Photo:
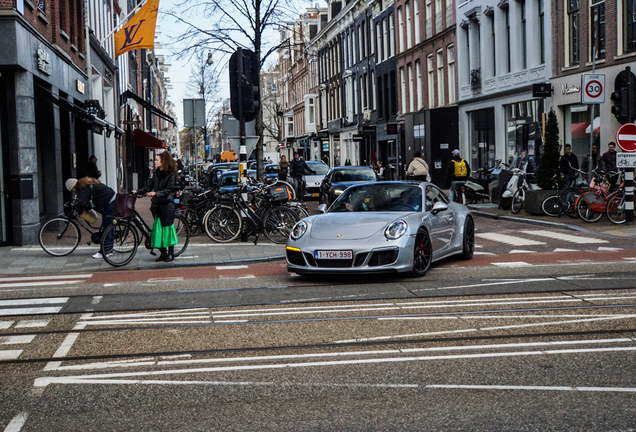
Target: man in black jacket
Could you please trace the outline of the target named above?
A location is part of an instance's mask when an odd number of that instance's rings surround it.
[[[578,178],[578,173],[575,169],[579,169],[578,158],[572,153],[570,144],[565,144],[564,148],[565,154],[561,157],[560,161],[560,165],[561,171],[564,175],[566,187],[571,187],[576,181],[577,176]]]
[[[97,159],[94,155],[90,155],[88,163],[87,161],[86,170],[86,175],[87,177],[91,177],[97,179],[101,176],[101,172],[96,165]]]
[[[302,201],[304,196],[305,185],[304,182],[303,177],[305,174],[305,170],[315,175],[317,173],[311,169],[306,163],[304,159],[300,159],[298,152],[294,152],[294,158],[290,163],[289,170],[289,174],[292,179],[292,183],[295,189],[297,194],[297,198]]]

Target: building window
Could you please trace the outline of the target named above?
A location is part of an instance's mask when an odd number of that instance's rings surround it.
[[[407,112],[407,95],[406,80],[404,67],[400,68],[401,91],[401,109],[403,114]]]
[[[403,10],[400,6],[400,8],[398,8],[398,27],[399,25],[398,46],[399,52],[404,52],[404,27]]]
[[[435,88],[434,83],[434,66],[433,55],[431,54],[427,56],[427,69],[428,75],[427,73],[428,85],[428,108],[431,109],[434,107],[435,98],[434,97],[434,92]]]
[[[527,69],[527,39],[526,16],[526,4],[525,0],[521,0],[519,3],[521,16],[522,35],[521,48],[521,58],[522,62],[521,63],[522,69]]]
[[[390,108],[391,110],[389,116],[397,114],[398,110],[397,99],[397,79],[395,71],[391,71],[389,75],[390,77]]]
[[[596,59],[605,59],[605,5],[604,0],[592,0],[591,13],[590,12],[591,26],[591,46],[590,59],[595,55]]]
[[[369,37],[370,47],[369,45],[370,55],[376,54],[375,53],[375,44],[376,42],[375,37],[375,33],[377,33],[377,30],[375,29],[372,21],[370,21],[369,26],[369,30],[370,34]],[[378,25],[374,26],[377,27],[377,26]]]
[[[421,63],[419,59],[417,59],[415,65],[416,63],[416,72],[417,78],[416,76],[417,81],[416,85],[417,89],[417,94],[416,109],[418,110],[422,108],[422,99],[423,101],[422,92],[423,92],[422,85],[422,76]]]
[[[389,14],[388,19],[388,23],[389,27],[388,36],[389,44],[388,57],[395,55],[396,46],[395,43],[395,37],[394,20],[394,16],[393,14]]]
[[[437,70],[437,84],[438,106],[444,106],[444,65],[443,50],[441,49],[436,52]]]
[[[580,43],[579,34],[579,0],[568,0],[568,19],[569,41],[568,40],[569,48],[569,54],[570,52],[569,61],[570,65],[574,65],[579,64],[579,47]]]
[[[375,73],[373,70],[371,73],[371,78],[370,82],[371,88],[371,92],[370,109],[373,110],[375,109],[377,105],[376,100],[376,88]]]
[[[449,104],[453,104],[456,100],[455,87],[455,50],[453,45],[449,45],[447,48],[448,75],[448,84]]]
[[[416,108],[414,106],[416,94],[417,91],[415,85],[413,74],[413,67],[410,62],[407,66],[407,75],[409,92],[409,112],[413,112]]]
[[[287,137],[293,137],[294,135],[294,118],[290,116],[291,117],[287,117]]]
[[[383,90],[383,80],[382,76],[378,76],[377,88],[377,92],[378,100],[377,98],[378,104],[377,102],[378,112],[378,118],[383,119],[384,117],[384,106],[383,95],[384,97]],[[375,93],[375,88],[374,90],[374,95]]]
[[[45,0],[37,0],[37,10],[43,14],[44,14],[47,12],[45,11],[46,7]]]
[[[545,25],[544,21],[545,17],[544,2],[546,0],[538,0],[539,14],[539,27],[540,35],[539,33],[540,41],[540,58],[541,64],[545,64],[545,37],[544,33]]]
[[[414,4],[414,18],[415,40],[415,44],[419,44],[421,42],[420,27],[420,21],[419,4],[420,0],[412,0],[414,1],[413,6]]]
[[[406,25],[407,25],[406,29],[407,45],[406,43],[407,49],[412,47],[413,46],[412,37],[412,25],[411,6],[409,2],[405,2],[406,16]]]
[[[624,2],[623,10],[624,22],[624,37],[625,41],[624,46],[626,52],[632,52],[636,51],[636,0],[623,0]]]
[[[384,59],[385,48],[383,47],[382,28],[382,22],[378,21],[375,26],[377,49],[379,62],[382,62]]]
[[[506,67],[506,71],[508,74],[511,70],[511,46],[510,19],[509,8],[504,9],[506,28],[506,42],[507,50]]]
[[[364,40],[362,32],[363,32],[361,25],[360,24],[357,28],[358,36],[358,50],[359,60],[361,60],[365,57],[364,46]]]
[[[310,124],[314,124],[315,122],[315,102],[314,98],[309,98],[308,101],[308,113],[309,119],[308,123]]]
[[[491,44],[490,61],[492,69],[492,73],[491,76],[494,77],[497,75],[496,62],[496,57],[495,53],[496,53],[495,47],[496,43],[495,20],[494,14],[490,19],[491,31]]]
[[[359,81],[360,93],[361,95],[362,109],[365,110],[367,109],[367,97],[366,78],[366,74],[363,75],[365,76],[360,76]]]

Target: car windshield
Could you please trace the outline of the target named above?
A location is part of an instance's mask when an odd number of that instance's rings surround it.
[[[347,169],[345,170],[339,170],[335,172],[333,178],[335,179],[332,181],[336,183],[341,182],[364,181],[376,181],[375,173],[370,169]]]
[[[312,163],[308,162],[307,164],[312,170],[316,172],[316,175],[320,175],[324,176],[329,171],[329,167],[325,164],[321,163]],[[306,171],[305,175],[306,174],[309,175],[313,175],[312,174]]]
[[[407,184],[375,184],[352,187],[348,188],[334,203],[328,212],[360,212],[375,211],[418,212],[422,211],[422,191],[418,186]]]
[[[270,174],[277,173],[278,169],[278,166],[276,165],[267,165],[265,169],[265,174]]]

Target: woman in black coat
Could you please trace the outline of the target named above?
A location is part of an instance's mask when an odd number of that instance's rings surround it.
[[[133,190],[133,194],[139,193],[146,194],[152,198],[151,205],[151,211],[155,219],[152,229],[151,240],[151,247],[160,249],[161,254],[157,261],[162,261],[169,262],[174,261],[174,247],[178,242],[176,230],[174,226],[175,210],[173,189],[177,180],[176,164],[169,151],[165,151],[157,156],[155,162],[155,172],[148,186],[137,191]]]

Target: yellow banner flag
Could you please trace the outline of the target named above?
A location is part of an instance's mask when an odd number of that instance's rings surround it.
[[[154,49],[154,43],[156,24],[159,6],[159,0],[148,0],[142,7],[115,35],[115,53],[117,57],[124,53],[134,49]]]

